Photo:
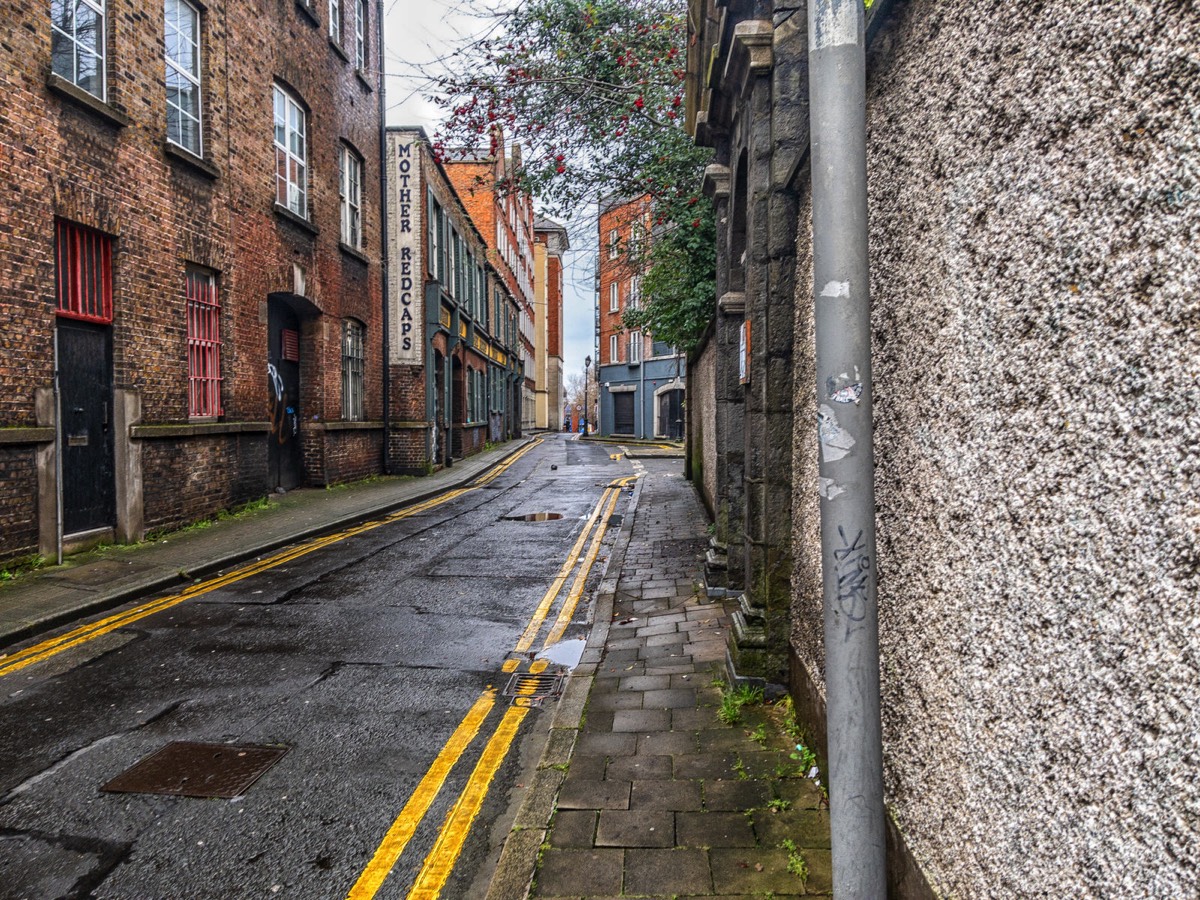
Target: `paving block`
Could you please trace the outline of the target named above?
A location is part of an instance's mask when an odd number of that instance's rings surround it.
[[[828,812],[823,810],[793,809],[777,812],[766,808],[754,811],[754,830],[762,846],[770,847],[777,846],[786,839],[791,840],[799,847],[807,849],[819,849],[828,850],[830,846],[830,825]]]
[[[707,851],[686,849],[654,850],[650,849],[626,850],[624,894],[633,896],[668,897],[675,895],[711,895],[713,887]]]
[[[692,781],[644,780],[633,782],[629,802],[629,809],[683,811],[702,809],[701,782]]]
[[[772,797],[772,793],[767,782],[755,780],[704,780],[703,791],[705,809],[719,811],[758,809],[766,807]]]
[[[604,894],[617,895],[621,892],[625,851],[618,849],[603,849],[581,850],[550,848],[543,853],[540,867],[536,876],[533,897],[578,897],[582,895]]]
[[[610,779],[636,781],[646,779],[671,779],[673,774],[673,761],[670,755],[653,755],[642,753],[613,760],[608,765],[606,777]]]
[[[807,893],[807,882],[788,870],[788,854],[781,849],[756,848],[752,850],[732,849],[714,849],[710,851],[711,868],[715,891],[719,893],[761,895],[771,891],[777,896],[797,896]]]
[[[654,731],[665,731],[671,729],[671,710],[642,709],[640,710],[620,710],[613,713],[613,720],[611,729],[614,734],[629,733],[646,733]]]
[[[645,691],[643,695],[643,709],[663,709],[696,708],[696,692],[690,688],[673,688],[671,689]]]
[[[675,846],[674,813],[667,811],[626,810],[605,810],[600,812],[595,841],[597,847],[656,848],[669,848]]]
[[[743,813],[730,811],[726,812],[705,812],[681,811],[676,813],[676,842],[678,846],[696,848],[756,847],[756,835],[750,819]]]
[[[596,810],[560,810],[555,814],[549,835],[550,844],[557,848],[593,848],[598,814]]]
[[[561,788],[557,800],[557,809],[630,809],[631,783],[626,781],[589,781],[568,779]]]

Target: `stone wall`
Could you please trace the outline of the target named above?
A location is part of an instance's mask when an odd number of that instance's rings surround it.
[[[886,801],[905,841],[936,891],[952,897],[1185,897],[1200,893],[1200,783],[1195,776],[1200,754],[1200,405],[1200,261],[1200,13],[1190,2],[1101,0],[1095,3],[916,0],[895,6],[868,55],[868,111],[880,602]],[[816,526],[809,245],[802,225],[798,243],[793,648],[798,664],[820,689],[821,660]]]
[[[691,462],[690,477],[698,489],[711,517],[715,518],[718,507],[717,484],[717,428],[716,368],[717,342],[710,337],[697,351],[688,355],[687,363],[687,389],[688,455]]]

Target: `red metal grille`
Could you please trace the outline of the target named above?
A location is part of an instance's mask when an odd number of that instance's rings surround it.
[[[112,303],[111,241],[109,237],[93,230],[61,220],[57,220],[55,238],[57,314],[64,317],[109,324],[113,318]]]
[[[299,351],[299,335],[297,331],[292,329],[281,329],[281,351],[280,358],[285,361],[299,361],[300,356]]]
[[[223,414],[221,395],[221,363],[220,308],[215,278],[211,273],[189,269],[186,279],[187,305],[187,332],[189,379],[189,415],[195,417],[219,416]]]

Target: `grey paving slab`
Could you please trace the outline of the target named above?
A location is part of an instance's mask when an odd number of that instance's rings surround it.
[[[766,807],[772,798],[772,793],[769,783],[757,780],[706,780],[703,785],[703,792],[705,809],[712,811],[748,810]]]
[[[639,733],[668,730],[671,726],[671,710],[641,709],[639,710],[619,710],[613,713],[613,718],[611,728],[614,733],[626,733],[630,732]]]
[[[688,688],[671,688],[662,690],[650,690],[645,692],[642,699],[642,704],[645,709],[662,709],[695,708],[697,700],[695,690]]]
[[[598,812],[594,810],[561,810],[555,815],[549,837],[551,846],[559,848],[590,848],[594,846],[594,841]]]
[[[599,822],[596,833],[595,847],[659,848],[667,848],[675,846],[674,813],[666,811],[628,810],[604,810],[599,813]]]
[[[629,804],[630,809],[651,810],[693,811],[702,809],[702,794],[700,782],[689,780],[643,780],[632,783]]]
[[[582,733],[577,740],[575,753],[583,755],[595,755],[616,756],[631,755],[636,752],[637,742],[637,735],[628,733],[618,734],[598,731]]]
[[[594,894],[619,895],[622,888],[625,850],[619,849],[594,849],[580,850],[551,848],[543,853],[532,896],[541,897],[575,897]]]
[[[668,689],[670,682],[669,675],[641,675],[622,678],[619,685],[619,690],[638,691],[647,691]]]
[[[743,812],[732,811],[696,812],[681,812],[676,812],[676,841],[679,846],[697,848],[716,848],[755,847],[757,842],[755,826]]]
[[[563,784],[558,797],[557,803],[559,810],[582,809],[586,810],[615,809],[626,809],[630,808],[631,782],[600,780],[567,779]]]
[[[625,865],[625,894],[635,896],[667,897],[678,895],[709,896],[714,889],[707,851],[686,849],[664,850],[627,850]]]
[[[637,753],[642,754],[685,755],[694,754],[698,749],[695,733],[680,731],[669,731],[645,734],[638,736]]]
[[[612,760],[607,767],[606,776],[611,779],[636,781],[646,779],[671,779],[673,775],[673,761],[671,755],[650,755],[640,753]]]

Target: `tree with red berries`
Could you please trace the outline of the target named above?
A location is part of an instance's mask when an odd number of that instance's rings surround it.
[[[663,341],[685,348],[695,344],[712,314],[716,235],[711,203],[699,193],[701,177],[711,151],[696,147],[683,127],[687,4],[682,0],[524,0],[500,18],[492,33],[455,53],[449,70],[435,80],[433,99],[447,110],[447,119],[437,135],[434,149],[452,159],[456,153],[500,152],[499,135],[507,135],[523,146],[522,168],[508,174],[514,184],[532,192],[551,215],[566,216],[603,196],[652,196],[657,224],[645,250],[625,248],[630,271],[645,271],[645,305],[627,315],[627,325],[645,329]]]

